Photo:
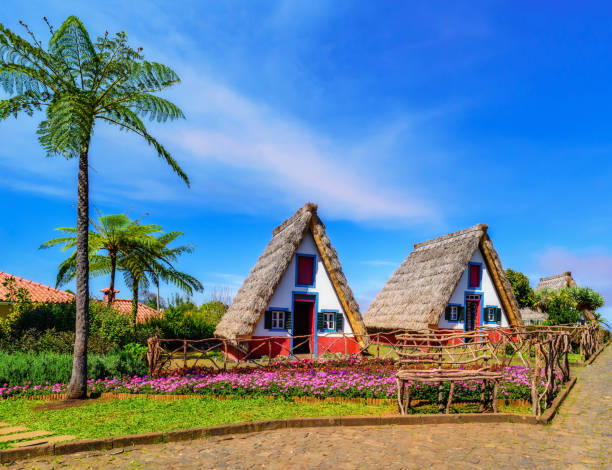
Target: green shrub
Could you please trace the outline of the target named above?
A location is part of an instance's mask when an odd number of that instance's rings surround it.
[[[106,304],[96,302],[90,305],[90,333],[99,335],[106,342],[110,350],[118,346],[122,346],[132,341],[133,332],[131,326],[131,320],[128,315],[124,315],[110,308]]]
[[[69,382],[72,370],[72,356],[68,354],[44,353],[16,353],[8,354],[0,351],[0,387],[6,383],[10,386],[17,385],[22,385],[28,382],[35,384],[56,383],[65,383]],[[147,375],[147,367],[144,361],[127,352],[122,351],[104,356],[94,355],[88,355],[88,379],[94,379],[108,377],[128,375]]]
[[[140,344],[134,343],[130,343],[124,346],[123,351],[128,354],[141,361],[145,361],[147,356],[148,348]]]

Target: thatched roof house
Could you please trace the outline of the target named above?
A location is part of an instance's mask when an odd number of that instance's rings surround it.
[[[566,271],[552,276],[540,278],[538,285],[536,286],[535,291],[550,290],[554,291],[577,286],[577,284],[573,278],[571,271]],[[586,320],[590,322],[595,320],[595,316],[592,311],[585,309],[582,312]],[[547,320],[548,315],[543,311],[542,315],[545,315]]]
[[[364,314],[364,321],[369,331],[418,330],[437,328],[446,321],[444,328],[462,328],[466,325],[461,323],[461,314],[466,309],[475,308],[468,303],[480,295],[479,310],[485,310],[485,304],[491,304],[502,310],[503,317],[509,325],[518,326],[522,323],[517,303],[498,256],[487,233],[487,225],[481,224],[414,245],[414,250],[391,277]],[[487,288],[485,279],[490,279],[488,299],[482,292]],[[480,265],[481,287],[477,287],[478,265]],[[453,315],[455,306],[460,316]],[[503,326],[504,320],[496,322]],[[472,270],[471,264],[477,266]]]
[[[293,317],[293,328],[287,325],[296,309],[290,295],[318,295],[315,315],[322,311],[324,300],[323,283],[332,283],[324,284],[337,306],[336,310],[344,314],[353,333],[357,335],[365,335],[365,329],[357,302],[344,274],[336,251],[333,247],[326,233],[324,225],[317,215],[317,204],[307,203],[292,216],[273,230],[271,240],[239,290],[232,304],[218,325],[215,332],[217,336],[233,339],[248,339],[255,335],[256,327],[265,331],[272,330],[267,325],[264,329],[262,318],[267,311],[276,307],[287,307],[278,310],[287,310],[287,317],[281,328],[287,330],[282,335],[289,336],[295,331],[298,318]],[[297,281],[297,263],[300,253],[309,247],[311,251],[306,256],[314,258],[310,263],[310,269],[316,273],[316,287],[314,277],[309,287]],[[283,293],[287,292],[286,298],[281,298]],[[295,264],[295,269],[288,269]]]
[[[548,319],[548,314],[537,309],[527,308],[521,308],[520,313],[524,324],[529,325],[529,324],[536,325],[541,324]]]
[[[536,286],[535,291],[540,291],[545,289],[556,290],[560,290],[567,287],[572,287],[576,286],[576,283],[572,277],[571,271],[567,271],[552,276],[540,278],[538,285]]]

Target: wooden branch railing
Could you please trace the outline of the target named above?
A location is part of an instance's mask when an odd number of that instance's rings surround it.
[[[150,376],[157,376],[174,369],[183,368],[208,367],[220,370],[225,370],[239,366],[266,366],[271,364],[273,360],[290,360],[294,358],[300,358],[327,355],[348,355],[353,351],[357,351],[361,354],[373,355],[367,351],[370,346],[369,336],[365,335],[336,334],[329,336],[319,334],[288,337],[274,337],[241,339],[211,338],[198,340],[176,339],[162,339],[156,336],[148,339],[147,358]],[[315,338],[325,338],[329,340],[325,345],[318,341],[316,355],[314,350]],[[295,353],[302,346],[308,346],[309,352],[305,354]],[[286,344],[292,338],[292,346]],[[365,344],[365,348],[360,345]]]

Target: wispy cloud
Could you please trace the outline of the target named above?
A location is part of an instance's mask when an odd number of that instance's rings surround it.
[[[328,214],[352,220],[367,220],[396,218],[404,220],[430,220],[438,217],[438,211],[431,202],[415,193],[416,183],[399,187],[392,183],[390,169],[384,164],[385,152],[391,152],[392,136],[398,132],[395,121],[392,130],[382,129],[379,136],[366,136],[349,144],[314,131],[309,126],[242,95],[224,85],[190,75],[185,81],[188,89],[199,91],[189,102],[191,113],[199,124],[165,136],[174,146],[191,155],[189,165],[197,172],[203,171],[212,162],[226,166],[228,170],[247,171],[253,176],[249,180],[231,181],[231,172],[227,182],[233,186],[236,197],[243,198],[245,204],[250,203],[253,193],[275,205],[281,200],[292,206],[310,200],[317,202],[324,206]],[[363,157],[364,153],[370,155],[366,161]],[[379,145],[386,140],[388,145]]]

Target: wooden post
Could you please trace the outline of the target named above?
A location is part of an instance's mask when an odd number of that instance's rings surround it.
[[[183,367],[186,368],[187,366],[187,340],[183,340]]]
[[[494,381],[494,385],[492,398],[492,402],[493,412],[496,413],[498,412],[497,404],[498,386],[498,381],[496,378]]]
[[[450,413],[450,409],[453,397],[455,382],[453,381],[451,381],[450,386],[449,395],[446,407],[445,413],[448,414]]]
[[[396,379],[397,395],[398,405],[398,409],[401,415],[406,414],[404,409],[403,402],[403,383],[401,379],[397,378]]]
[[[483,386],[481,392],[480,404],[479,411],[482,412],[486,411],[486,401],[485,403],[486,397],[486,389],[488,385],[488,380],[483,380]]]
[[[411,408],[411,390],[407,383],[405,383],[404,388],[405,386],[406,402],[406,410],[412,409]]]

